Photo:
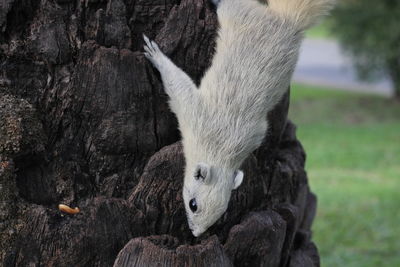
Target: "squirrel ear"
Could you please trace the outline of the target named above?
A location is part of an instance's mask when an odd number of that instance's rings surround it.
[[[233,190],[237,189],[241,184],[243,182],[244,174],[241,170],[236,170],[234,173],[234,181]]]
[[[194,179],[197,180],[201,181],[205,183],[209,183],[211,181],[211,177],[210,166],[207,164],[201,162],[196,165],[193,176],[194,176]]]

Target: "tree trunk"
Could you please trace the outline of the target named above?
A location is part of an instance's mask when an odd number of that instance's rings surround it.
[[[184,161],[176,119],[170,111],[158,72],[144,59],[142,33],[156,40],[163,51],[198,83],[212,57],[217,23],[215,11],[206,0],[135,0],[1,0],[0,5],[0,42],[1,48],[0,103],[0,262],[5,266],[308,266],[319,266],[318,252],[311,240],[310,228],[316,209],[316,199],[309,189],[304,168],[305,154],[295,135],[295,126],[286,120],[289,95],[268,115],[272,125],[265,144],[248,158],[243,167],[246,176],[242,186],[233,193],[228,210],[224,216],[200,238],[194,238],[188,229],[181,195]],[[63,214],[56,208],[61,203],[81,208],[78,214]]]
[[[400,101],[400,58],[392,57],[386,61],[387,63],[387,68],[391,79],[393,84],[394,94],[394,98],[399,101]]]

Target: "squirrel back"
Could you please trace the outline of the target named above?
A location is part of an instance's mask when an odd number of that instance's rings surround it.
[[[261,144],[266,134],[268,123],[265,116],[279,102],[289,86],[291,77],[296,64],[299,50],[303,36],[302,32],[313,24],[330,9],[335,0],[268,0],[268,6],[255,0],[221,0],[217,9],[220,26],[218,34],[216,51],[211,65],[201,81],[198,102],[192,106],[191,111],[180,116],[188,119],[180,119],[180,126],[183,133],[185,143],[198,143],[195,148],[186,144],[187,152],[205,150],[204,155],[215,155],[212,161],[219,162],[231,161],[229,165],[237,166],[241,164],[243,159]],[[193,138],[185,138],[185,136],[196,136]],[[213,151],[218,147],[218,151]]]

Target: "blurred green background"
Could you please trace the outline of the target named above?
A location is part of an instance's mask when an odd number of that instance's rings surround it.
[[[319,248],[322,266],[372,266],[400,266],[400,112],[399,87],[394,80],[393,96],[382,96],[348,90],[298,84],[292,85],[291,103],[289,117],[298,127],[297,134],[304,147],[307,154],[306,168],[312,190],[318,197],[317,215],[313,227],[313,238]],[[400,1],[364,1],[352,0],[341,4],[331,17],[307,32],[306,37],[310,39],[320,39],[336,41],[341,44],[354,60],[356,68],[360,60],[364,62],[363,69],[379,69],[388,71],[383,61],[377,66],[376,55],[367,54],[374,50],[374,45],[379,46],[376,50],[380,57],[390,60],[398,58],[398,73],[400,73],[400,18],[395,14],[400,14]],[[390,57],[383,54],[390,49],[380,44],[385,42],[394,50],[390,52]],[[384,34],[391,35],[385,40],[379,40],[375,38],[386,38]],[[361,48],[368,40],[368,49]],[[347,34],[358,34],[355,39]],[[398,27],[396,32],[386,30]],[[363,53],[353,52],[359,48]],[[386,17],[382,17],[385,12],[390,12]],[[354,21],[354,25],[344,25]],[[370,10],[365,13],[361,8]],[[379,33],[374,37],[374,31]],[[375,21],[374,26],[369,25]],[[397,20],[391,19],[397,16]],[[368,61],[371,56],[372,62]]]
[[[292,87],[291,105],[289,118],[298,125],[297,134],[307,153],[306,167],[312,191],[318,196],[317,216],[313,226],[313,237],[320,251],[322,266],[400,266],[400,176],[399,156],[400,152],[400,105],[396,100],[370,95],[346,92],[339,92],[332,89],[296,85]]]

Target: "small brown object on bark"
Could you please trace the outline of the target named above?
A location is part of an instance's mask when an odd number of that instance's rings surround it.
[[[74,208],[74,209],[64,204],[59,204],[58,209],[59,207],[59,210],[65,213],[72,214],[76,214],[80,212],[80,209],[77,207]]]

